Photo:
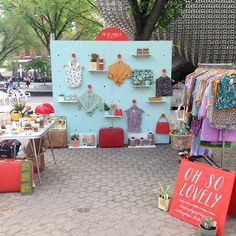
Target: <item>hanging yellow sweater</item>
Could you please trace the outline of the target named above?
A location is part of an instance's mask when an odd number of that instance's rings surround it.
[[[118,61],[113,64],[109,66],[108,71],[108,78],[112,79],[115,83],[119,86],[123,83],[125,79],[130,77],[131,71],[131,70],[130,66],[121,61]]]

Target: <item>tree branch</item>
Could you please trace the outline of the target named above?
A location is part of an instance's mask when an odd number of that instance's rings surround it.
[[[152,34],[153,30],[155,27],[156,23],[161,16],[165,7],[168,2],[168,0],[155,0],[155,2],[152,9],[150,13],[147,17],[146,23],[145,24],[143,28],[143,31],[141,35],[141,39],[144,40],[149,40]]]
[[[135,37],[138,41],[140,38],[138,37],[140,37],[143,27],[142,17],[141,14],[139,6],[137,0],[128,0],[130,4],[132,11],[132,15],[133,15],[136,27]]]

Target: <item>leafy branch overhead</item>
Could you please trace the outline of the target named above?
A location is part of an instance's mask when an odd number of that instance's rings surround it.
[[[85,0],[76,0],[72,1],[64,0],[49,0],[51,1],[43,0],[14,0],[16,1],[8,0],[3,0],[2,5],[5,13],[13,16],[21,17],[24,21],[34,32],[46,49],[50,54],[50,40],[53,39],[57,40],[62,39],[71,39],[75,40],[80,38],[85,39],[93,34],[95,35],[100,30],[101,26],[98,19],[94,17],[96,11],[95,6],[93,3],[96,0],[90,0],[89,2]]]
[[[153,31],[157,28],[167,28],[171,22],[175,20],[182,15],[182,13],[186,6],[186,0],[128,0],[130,5],[129,11],[130,11],[134,19],[135,25],[135,40],[148,40],[151,38]]]

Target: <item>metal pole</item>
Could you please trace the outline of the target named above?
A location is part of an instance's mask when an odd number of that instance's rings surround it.
[[[222,143],[221,158],[221,168],[223,168],[225,152],[225,139],[226,133],[224,128],[222,131]]]

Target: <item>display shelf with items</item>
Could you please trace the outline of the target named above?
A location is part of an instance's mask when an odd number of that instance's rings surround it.
[[[97,146],[96,138],[96,134],[94,133],[78,133],[78,138],[77,136],[78,140],[77,138],[79,144],[76,146],[70,145],[69,148],[96,148]]]
[[[154,137],[154,134],[150,132],[148,133],[128,133],[128,148],[156,148]]]
[[[78,100],[78,98],[76,94],[69,95],[65,95],[61,94],[58,96],[58,103],[76,103]]]
[[[136,50],[136,54],[132,54],[132,56],[137,57],[146,57],[150,56],[149,52],[149,48],[137,48]]]
[[[106,72],[106,70],[104,70],[104,59],[99,56],[98,54],[94,53],[93,53],[89,56],[91,57],[89,65],[89,72]]]
[[[165,103],[166,101],[161,98],[163,97],[149,97],[146,101],[146,102],[151,103]]]

